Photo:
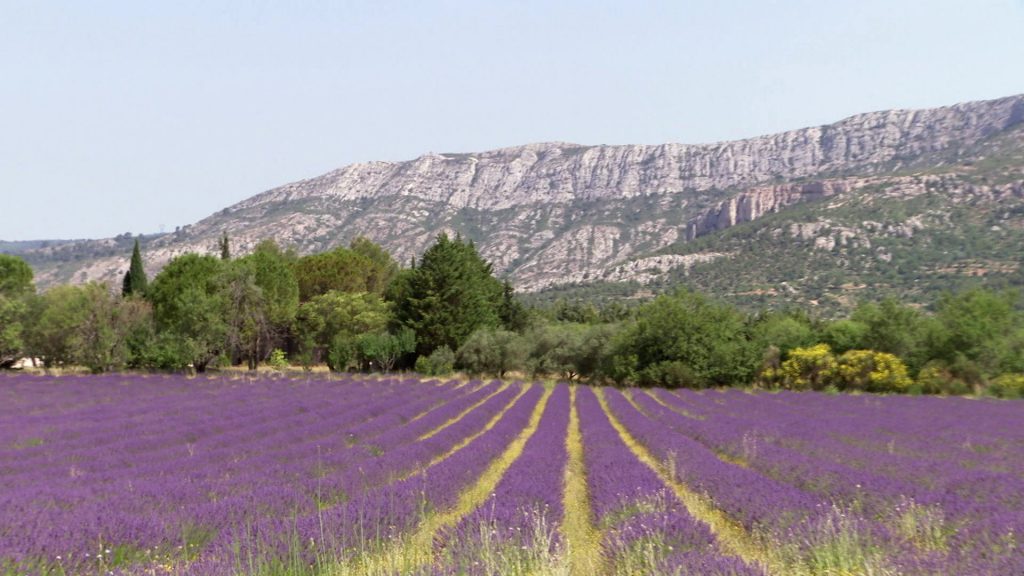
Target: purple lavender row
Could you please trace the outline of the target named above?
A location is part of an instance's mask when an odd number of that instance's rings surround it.
[[[961,445],[967,441],[949,431],[968,426],[967,438],[999,438],[999,445],[1024,444],[1020,429],[1008,431],[1007,414],[996,411],[988,418],[971,418],[971,412],[994,405],[1003,408],[1014,403],[963,401],[958,399],[914,398],[887,398],[886,411],[896,405],[900,411],[887,413],[875,407],[875,415],[861,408],[846,418],[833,416],[838,410],[816,415],[814,408],[817,398],[808,394],[807,403],[811,408],[798,415],[789,410],[775,411],[765,402],[755,424],[720,414],[701,422],[676,423],[697,431],[690,433],[715,449],[745,458],[752,466],[776,478],[829,495],[832,499],[861,508],[879,518],[909,500],[918,505],[940,505],[948,518],[959,525],[984,523],[986,536],[998,539],[1024,528],[1005,512],[1024,508],[1024,471],[1020,458],[1011,457],[1012,448],[1004,450],[996,469],[987,469],[974,459],[957,458],[947,444]],[[927,435],[921,420],[931,421],[938,439],[929,444],[919,440],[913,453],[864,449],[868,446],[913,442],[913,438]],[[750,395],[733,396],[741,412],[752,402]],[[841,398],[857,406],[864,401],[857,398]],[[914,408],[928,407],[924,414]],[[837,400],[827,396],[830,406]],[[924,400],[924,405],[909,401]],[[881,439],[876,431],[884,429]]]
[[[618,390],[608,389],[606,395],[611,409],[627,429],[658,458],[665,462],[672,460],[678,463],[677,471],[682,482],[698,492],[709,494],[724,512],[750,530],[760,526],[774,526],[783,529],[817,515],[823,504],[822,500],[786,484],[772,480],[751,470],[721,461],[716,455],[696,440],[672,430],[650,419],[635,409]]]
[[[635,573],[642,569],[647,572],[671,574],[764,574],[760,569],[745,564],[741,559],[721,554],[709,529],[691,517],[686,510],[649,467],[640,462],[622,440],[606,416],[593,392],[588,387],[578,390],[577,403],[579,412],[589,493],[597,527],[604,533],[603,544],[615,573]],[[656,560],[652,566],[643,552],[645,548]]]
[[[890,517],[889,510],[899,510],[897,503],[888,499],[914,487],[866,473],[858,474],[839,465],[826,465],[791,450],[769,444],[758,444],[756,448],[747,442],[752,438],[748,435],[743,438],[745,450],[741,466],[731,461],[722,464],[749,471],[754,476],[762,475],[762,483],[780,482],[784,485],[816,496],[822,503],[815,513],[800,517],[805,524],[795,529],[774,519],[762,517],[752,529],[767,530],[777,539],[799,545],[821,539],[814,529],[836,520],[826,514],[840,514],[850,525],[843,530],[857,531],[870,546],[885,546],[888,566],[900,567],[902,573],[927,573],[926,567],[941,565],[942,555],[938,550],[919,550],[895,533],[887,523],[881,521],[880,510]],[[709,411],[705,420],[694,420],[670,411],[645,394],[634,394],[634,400],[656,425],[696,441],[709,450],[717,450],[713,439],[731,437],[729,417],[717,417]],[[710,493],[717,503],[721,504],[720,493]],[[723,506],[732,515],[736,511]],[[804,549],[811,556],[810,546]],[[866,483],[864,488],[857,481]],[[880,501],[884,506],[876,507]]]
[[[829,493],[838,500],[870,505],[877,511],[889,508],[901,498],[911,498],[922,504],[935,504],[950,487],[969,487],[981,481],[989,485],[1004,480],[1009,490],[977,490],[971,499],[982,502],[991,497],[1001,505],[1012,492],[1018,493],[1024,469],[1021,458],[1013,457],[1010,449],[1003,450],[998,462],[983,463],[968,456],[958,458],[947,446],[965,444],[965,437],[951,437],[950,429],[963,425],[956,421],[969,420],[974,431],[966,436],[983,436],[979,430],[999,418],[974,419],[965,414],[944,414],[933,409],[941,407],[956,408],[954,403],[946,402],[923,413],[904,410],[894,413],[870,413],[862,410],[845,417],[834,410],[816,410],[813,397],[808,397],[808,407],[799,414],[787,408],[776,409],[768,402],[761,403],[755,418],[742,418],[708,412],[713,416],[702,422],[678,423],[690,429],[690,434],[716,450],[749,460],[754,467],[788,482],[803,483],[807,488]],[[920,441],[913,450],[896,449],[897,443],[902,447],[924,432],[916,422],[923,419],[933,422],[935,440],[929,444]],[[751,412],[760,396],[734,397],[734,407],[743,412]],[[999,445],[1013,444],[1013,434],[1003,434]],[[663,393],[658,396],[671,404],[674,395]],[[982,511],[982,517],[993,511]]]
[[[225,437],[234,460],[239,460],[246,455],[239,441],[260,440],[257,450],[266,449],[273,439],[271,432],[289,431],[298,428],[309,428],[310,414],[291,415],[287,418],[278,417],[269,424],[262,418],[246,414],[248,427],[214,436],[211,430],[185,423],[176,427],[185,434],[176,434],[176,428],[171,426],[159,431],[157,436],[167,438],[155,443],[169,448],[156,449],[153,442],[147,442],[152,448],[146,451],[134,445],[136,438],[126,439],[117,449],[105,449],[84,453],[89,456],[89,461],[76,468],[77,475],[100,481],[115,481],[122,477],[122,468],[132,468],[131,478],[139,480],[147,476],[147,464],[156,468],[154,473],[160,475],[164,474],[162,463],[165,457],[173,459],[185,456],[193,459],[198,453],[215,459],[224,452]],[[386,397],[373,404],[360,404],[348,412],[353,417],[358,413],[362,419],[374,417],[393,404]],[[330,415],[324,415],[319,421],[325,428],[330,424],[332,433],[337,431],[337,424]],[[205,418],[214,423],[218,420],[210,414]],[[307,410],[306,406],[299,404],[300,412]],[[74,459],[78,457],[73,453],[65,456]],[[32,472],[41,473],[43,469],[37,468]],[[302,430],[308,438],[310,430]],[[284,416],[273,412],[270,416]],[[344,416],[345,410],[338,413]],[[261,434],[254,434],[257,429]],[[145,458],[140,463],[139,457]],[[308,424],[303,427],[297,424]]]
[[[150,384],[137,381],[130,386],[131,393],[126,395],[125,387],[111,377],[100,377],[86,385],[70,387],[63,383],[58,387],[70,396],[69,401],[73,402],[83,394],[102,394],[106,385],[118,394],[105,404],[84,410],[68,409],[45,415],[37,427],[35,439],[45,444],[51,437],[59,442],[64,453],[72,453],[76,450],[94,452],[99,448],[107,448],[109,452],[120,451],[125,442],[150,442],[136,446],[148,453],[170,437],[163,433],[173,425],[200,428],[205,434],[208,428],[224,430],[232,427],[231,419],[242,422],[249,422],[264,416],[273,425],[286,415],[281,411],[293,409],[290,402],[274,403],[274,397],[285,398],[292,394],[286,385],[278,384],[269,392],[263,383],[241,387],[235,384],[193,384],[190,390],[186,382],[169,401],[161,397],[145,398],[135,393],[138,388]],[[31,420],[18,419],[22,436],[31,428]],[[322,385],[311,391],[320,394],[332,394],[338,386],[326,391]],[[379,387],[376,392],[398,392],[394,385]],[[368,395],[356,392],[355,397],[361,401],[372,400]],[[254,414],[253,408],[265,411],[269,408],[278,412]],[[305,409],[316,410],[316,403],[311,400]],[[116,425],[119,434],[110,434],[108,428]],[[337,401],[333,397],[328,406],[337,406]],[[352,392],[341,388],[340,392],[349,396]],[[219,412],[220,418],[213,417],[213,411]]]
[[[193,517],[202,518],[208,516],[197,511]],[[228,499],[217,503],[223,504],[227,504],[231,501]],[[152,504],[157,504],[161,503],[158,496]],[[249,502],[249,508],[256,508],[252,504],[252,502]],[[243,504],[242,509],[244,510],[246,509],[245,504],[247,503],[243,501],[242,504]],[[165,501],[170,494],[166,494],[164,497]],[[154,506],[155,509],[159,510],[159,506]],[[188,517],[186,516],[184,520],[187,521]],[[187,490],[185,490],[185,495],[187,495]],[[164,486],[164,487],[166,491],[167,486]],[[173,509],[171,512],[173,517]]]
[[[817,398],[809,397],[807,403],[812,409],[799,416],[787,410],[774,411],[771,403],[762,403],[754,425],[720,412],[707,411],[708,419],[698,422],[677,419],[674,424],[713,448],[741,456],[753,468],[773,478],[820,493],[845,508],[852,508],[882,524],[874,533],[896,551],[892,561],[908,572],[928,572],[930,566],[940,565],[964,573],[1004,572],[1006,563],[1019,566],[1022,553],[1006,544],[1024,529],[1024,476],[1013,472],[1014,460],[1006,461],[1009,470],[986,470],[963,466],[963,461],[930,457],[921,445],[922,455],[867,453],[858,445],[836,440],[837,435],[843,438],[871,438],[873,431],[882,428],[913,436],[914,421],[921,417],[906,409],[918,406],[902,397],[896,404],[903,412],[874,415],[864,411],[879,401],[875,398],[865,407],[861,398],[847,398],[856,407],[849,419],[831,416],[849,409],[817,414],[813,411]],[[930,409],[963,410],[968,413],[985,405],[971,401],[931,402],[938,399],[925,399]],[[749,395],[735,396],[725,405],[742,412],[753,403]],[[978,436],[992,438],[992,432],[981,432],[990,420],[968,420]],[[991,420],[998,435],[1004,430],[997,410]],[[934,414],[936,424],[950,418],[949,428],[957,427],[948,414]],[[1010,441],[1021,432],[1006,433],[1004,441]]]
[[[727,416],[718,416],[711,412],[704,412],[708,417],[702,420],[688,418],[666,409],[646,394],[639,393],[632,396],[637,405],[655,421],[679,433],[695,440],[713,452],[724,455],[727,460],[739,462],[775,480],[794,486],[802,491],[819,494],[822,501],[838,503],[844,508],[866,509],[873,516],[877,511],[889,509],[903,496],[922,495],[918,487],[910,483],[876,474],[868,470],[858,470],[842,464],[821,460],[795,450],[764,440],[766,432],[737,427],[735,420]],[[666,403],[672,404],[671,394],[660,394]],[[765,420],[763,412],[756,417]]]
[[[956,398],[919,397],[836,396],[784,392],[777,394],[724,394],[728,405],[741,414],[758,404],[766,418],[747,418],[743,427],[769,427],[780,430],[789,441],[809,440],[808,448],[820,448],[822,457],[841,458],[833,453],[835,447],[844,448],[841,460],[866,463],[874,468],[882,468],[897,473],[904,468],[904,459],[943,463],[955,460],[969,463],[970,467],[1003,470],[1008,462],[1019,462],[1024,456],[1024,429],[1018,425],[1024,410],[1020,403],[987,399],[971,400]],[[684,397],[691,398],[696,394],[688,393]]]
[[[358,445],[343,449],[337,456],[326,459],[327,465],[337,463],[339,467],[330,469],[328,474],[311,474],[301,479],[302,491],[316,496],[318,503],[316,515],[317,525],[325,516],[343,513],[350,506],[361,501],[365,494],[378,491],[395,477],[407,474],[429,463],[431,459],[443,453],[460,440],[479,430],[518,393],[517,387],[509,387],[439,433],[421,442],[414,442],[419,433],[433,429],[446,422],[452,412],[446,405],[417,420],[413,429],[394,429],[375,438],[373,446]],[[297,510],[290,514],[266,515],[235,524],[234,529],[223,531],[210,546],[211,562],[223,564],[237,543],[242,540],[251,548],[266,547],[271,555],[284,553],[282,547],[292,539],[297,528],[313,512]],[[259,506],[277,509],[285,507],[293,493],[289,486],[274,485],[259,493]],[[492,384],[479,391],[484,397],[499,386]],[[243,511],[252,507],[253,502],[232,503]],[[474,404],[475,395],[469,398],[468,405]]]
[[[94,475],[86,476],[83,474],[81,479],[74,479],[72,482],[74,486],[67,487],[65,493],[60,495],[62,501],[66,503],[73,500],[73,492],[82,492],[85,499],[92,495],[94,500],[100,500],[94,497],[98,494],[90,494],[89,489],[97,486],[90,486],[84,483],[91,481],[100,481],[96,483],[99,487],[103,487],[110,478],[98,478]],[[145,506],[145,482],[143,479],[130,477],[128,480],[128,491],[133,497],[127,500],[122,497],[121,500],[112,499],[115,503],[121,501],[139,503],[140,499]],[[94,515],[82,510],[77,510],[77,515],[72,515],[72,525],[75,518],[97,518],[102,514],[105,519],[115,510],[111,509],[101,501],[99,502],[91,502],[95,507],[97,504],[101,506]],[[83,526],[81,530],[74,529],[74,526],[68,526],[67,518],[58,518],[59,522],[53,522],[45,521],[41,523],[44,526],[59,526],[70,535],[89,534],[88,526]],[[168,499],[168,497],[173,495],[173,490],[168,490],[168,486],[162,486],[163,490],[157,494],[155,500],[159,501]],[[137,491],[133,485],[133,479],[140,485]],[[153,514],[154,510],[146,510],[142,512],[148,514]],[[98,538],[93,541],[92,546],[96,545]],[[42,486],[44,483],[36,483],[37,486]],[[133,528],[132,522],[126,523]],[[119,496],[114,490],[114,497]],[[31,500],[25,500],[29,502],[34,502]],[[33,503],[37,504],[40,502],[36,501]],[[159,511],[158,506],[155,510]],[[18,514],[19,517],[24,515]]]
[[[533,386],[520,397],[494,426],[461,450],[416,474],[394,482],[386,482],[386,475],[375,484],[353,474],[338,480],[340,484],[361,487],[340,505],[295,520],[266,518],[250,531],[246,545],[257,548],[263,556],[287,557],[297,552],[290,547],[295,541],[315,543],[299,553],[308,555],[307,562],[315,562],[318,554],[346,557],[376,546],[414,528],[426,511],[443,509],[453,505],[462,489],[469,485],[526,425],[533,409],[543,392],[541,386]],[[381,470],[408,469],[411,462],[428,463],[455,438],[465,438],[479,430],[483,423],[474,417],[491,403],[500,404],[517,395],[516,387],[511,387],[430,439],[403,445],[381,456]],[[195,566],[196,574],[230,574],[234,541],[223,541]]]
[[[267,488],[260,484],[266,477],[267,466],[256,470],[257,476],[239,469],[233,485],[212,491],[225,491],[223,495],[211,494],[211,485],[207,480],[220,475],[230,475],[223,457],[204,458],[200,450],[192,458],[139,463],[126,471],[98,469],[94,474],[70,474],[65,480],[25,482],[0,497],[4,502],[1,525],[13,528],[0,539],[0,557],[32,557],[51,558],[57,555],[95,550],[101,538],[97,537],[96,524],[102,528],[105,540],[142,548],[180,540],[182,525],[215,525],[225,522],[225,516],[204,514],[202,508],[224,508],[233,501],[251,505],[243,496]],[[33,489],[49,488],[55,506],[43,507],[38,493],[33,493]],[[438,394],[435,387],[408,388],[413,396],[421,393]],[[313,397],[322,405],[329,395],[314,393]],[[325,419],[320,424],[338,429],[338,423]],[[68,509],[68,503],[80,502],[82,506]],[[254,424],[266,426],[266,422],[256,420]],[[394,406],[393,400],[387,399],[386,404]],[[172,470],[183,465],[184,470]],[[371,416],[375,410],[366,410]],[[292,471],[301,474],[303,469]],[[344,437],[337,440],[344,444]]]
[[[568,385],[561,384],[555,387],[533,437],[527,442],[521,455],[508,470],[496,487],[494,492],[481,506],[439,537],[436,544],[439,548],[449,548],[456,565],[445,568],[449,573],[470,574],[478,572],[482,567],[475,563],[483,546],[482,537],[488,538],[488,545],[522,550],[537,547],[544,554],[553,554],[559,546],[557,528],[563,516],[562,503],[563,477],[568,455],[565,443],[569,420],[570,402]],[[536,542],[534,538],[545,538],[544,542]],[[481,530],[488,530],[488,534],[481,536]]]

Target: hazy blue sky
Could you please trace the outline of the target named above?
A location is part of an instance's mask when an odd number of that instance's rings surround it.
[[[266,189],[358,161],[410,159],[426,152],[474,151],[538,141],[558,140],[590,144],[704,142],[739,138],[834,121],[851,114],[879,109],[928,107],[1024,93],[1024,0],[856,0],[613,2],[308,2],[0,1],[0,239],[96,237],[174,229]]]

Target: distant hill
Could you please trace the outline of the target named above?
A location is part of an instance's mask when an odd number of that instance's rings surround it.
[[[551,294],[599,295],[605,293],[644,295],[682,282],[741,303],[776,305],[788,301],[831,309],[846,307],[861,297],[892,292],[926,303],[942,288],[979,281],[1011,283],[1019,280],[1024,242],[1024,94],[1006,98],[919,111],[897,110],[862,114],[828,125],[725,143],[601,146],[556,143],[534,144],[479,153],[428,154],[411,161],[361,163],[264,192],[172,233],[143,239],[148,271],[154,272],[175,255],[188,251],[214,252],[217,238],[225,231],[232,237],[235,253],[243,253],[263,238],[273,238],[304,253],[326,250],[362,234],[384,245],[403,262],[422,251],[439,231],[459,232],[474,240],[487,258],[522,291],[554,290]],[[41,285],[97,279],[117,282],[127,266],[131,239],[69,241],[20,251],[34,266]]]

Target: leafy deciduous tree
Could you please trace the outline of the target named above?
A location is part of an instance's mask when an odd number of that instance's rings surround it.
[[[635,322],[620,335],[612,361],[613,377],[619,380],[636,380],[645,385],[687,386],[702,387],[746,383],[751,380],[760,360],[758,350],[749,340],[743,317],[733,307],[712,302],[694,292],[682,291],[672,295],[663,295],[639,308]]]
[[[475,374],[491,373],[500,378],[504,377],[507,372],[524,369],[529,351],[529,346],[523,337],[513,332],[501,329],[484,328],[474,332],[457,351],[458,365]]]
[[[15,256],[0,254],[0,368],[8,367],[18,360],[24,351],[25,346],[24,323],[29,308],[28,301],[34,295],[34,288],[32,283],[33,275],[31,268],[22,259]]]
[[[174,259],[155,277],[149,289],[149,298],[153,305],[157,330],[167,336],[165,354],[169,361],[180,368],[192,363],[197,371],[203,371],[225,348],[228,329],[226,319],[228,304],[224,289],[222,272],[226,263],[213,257],[195,254],[185,254]]]

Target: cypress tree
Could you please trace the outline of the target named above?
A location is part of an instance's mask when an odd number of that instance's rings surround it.
[[[144,296],[148,285],[148,280],[144,270],[140,250],[139,240],[136,238],[134,246],[129,269],[125,274],[122,285],[122,295],[126,297],[132,295]]]
[[[226,261],[230,259],[230,247],[228,234],[224,230],[222,237],[219,242],[220,254],[222,260]]]

